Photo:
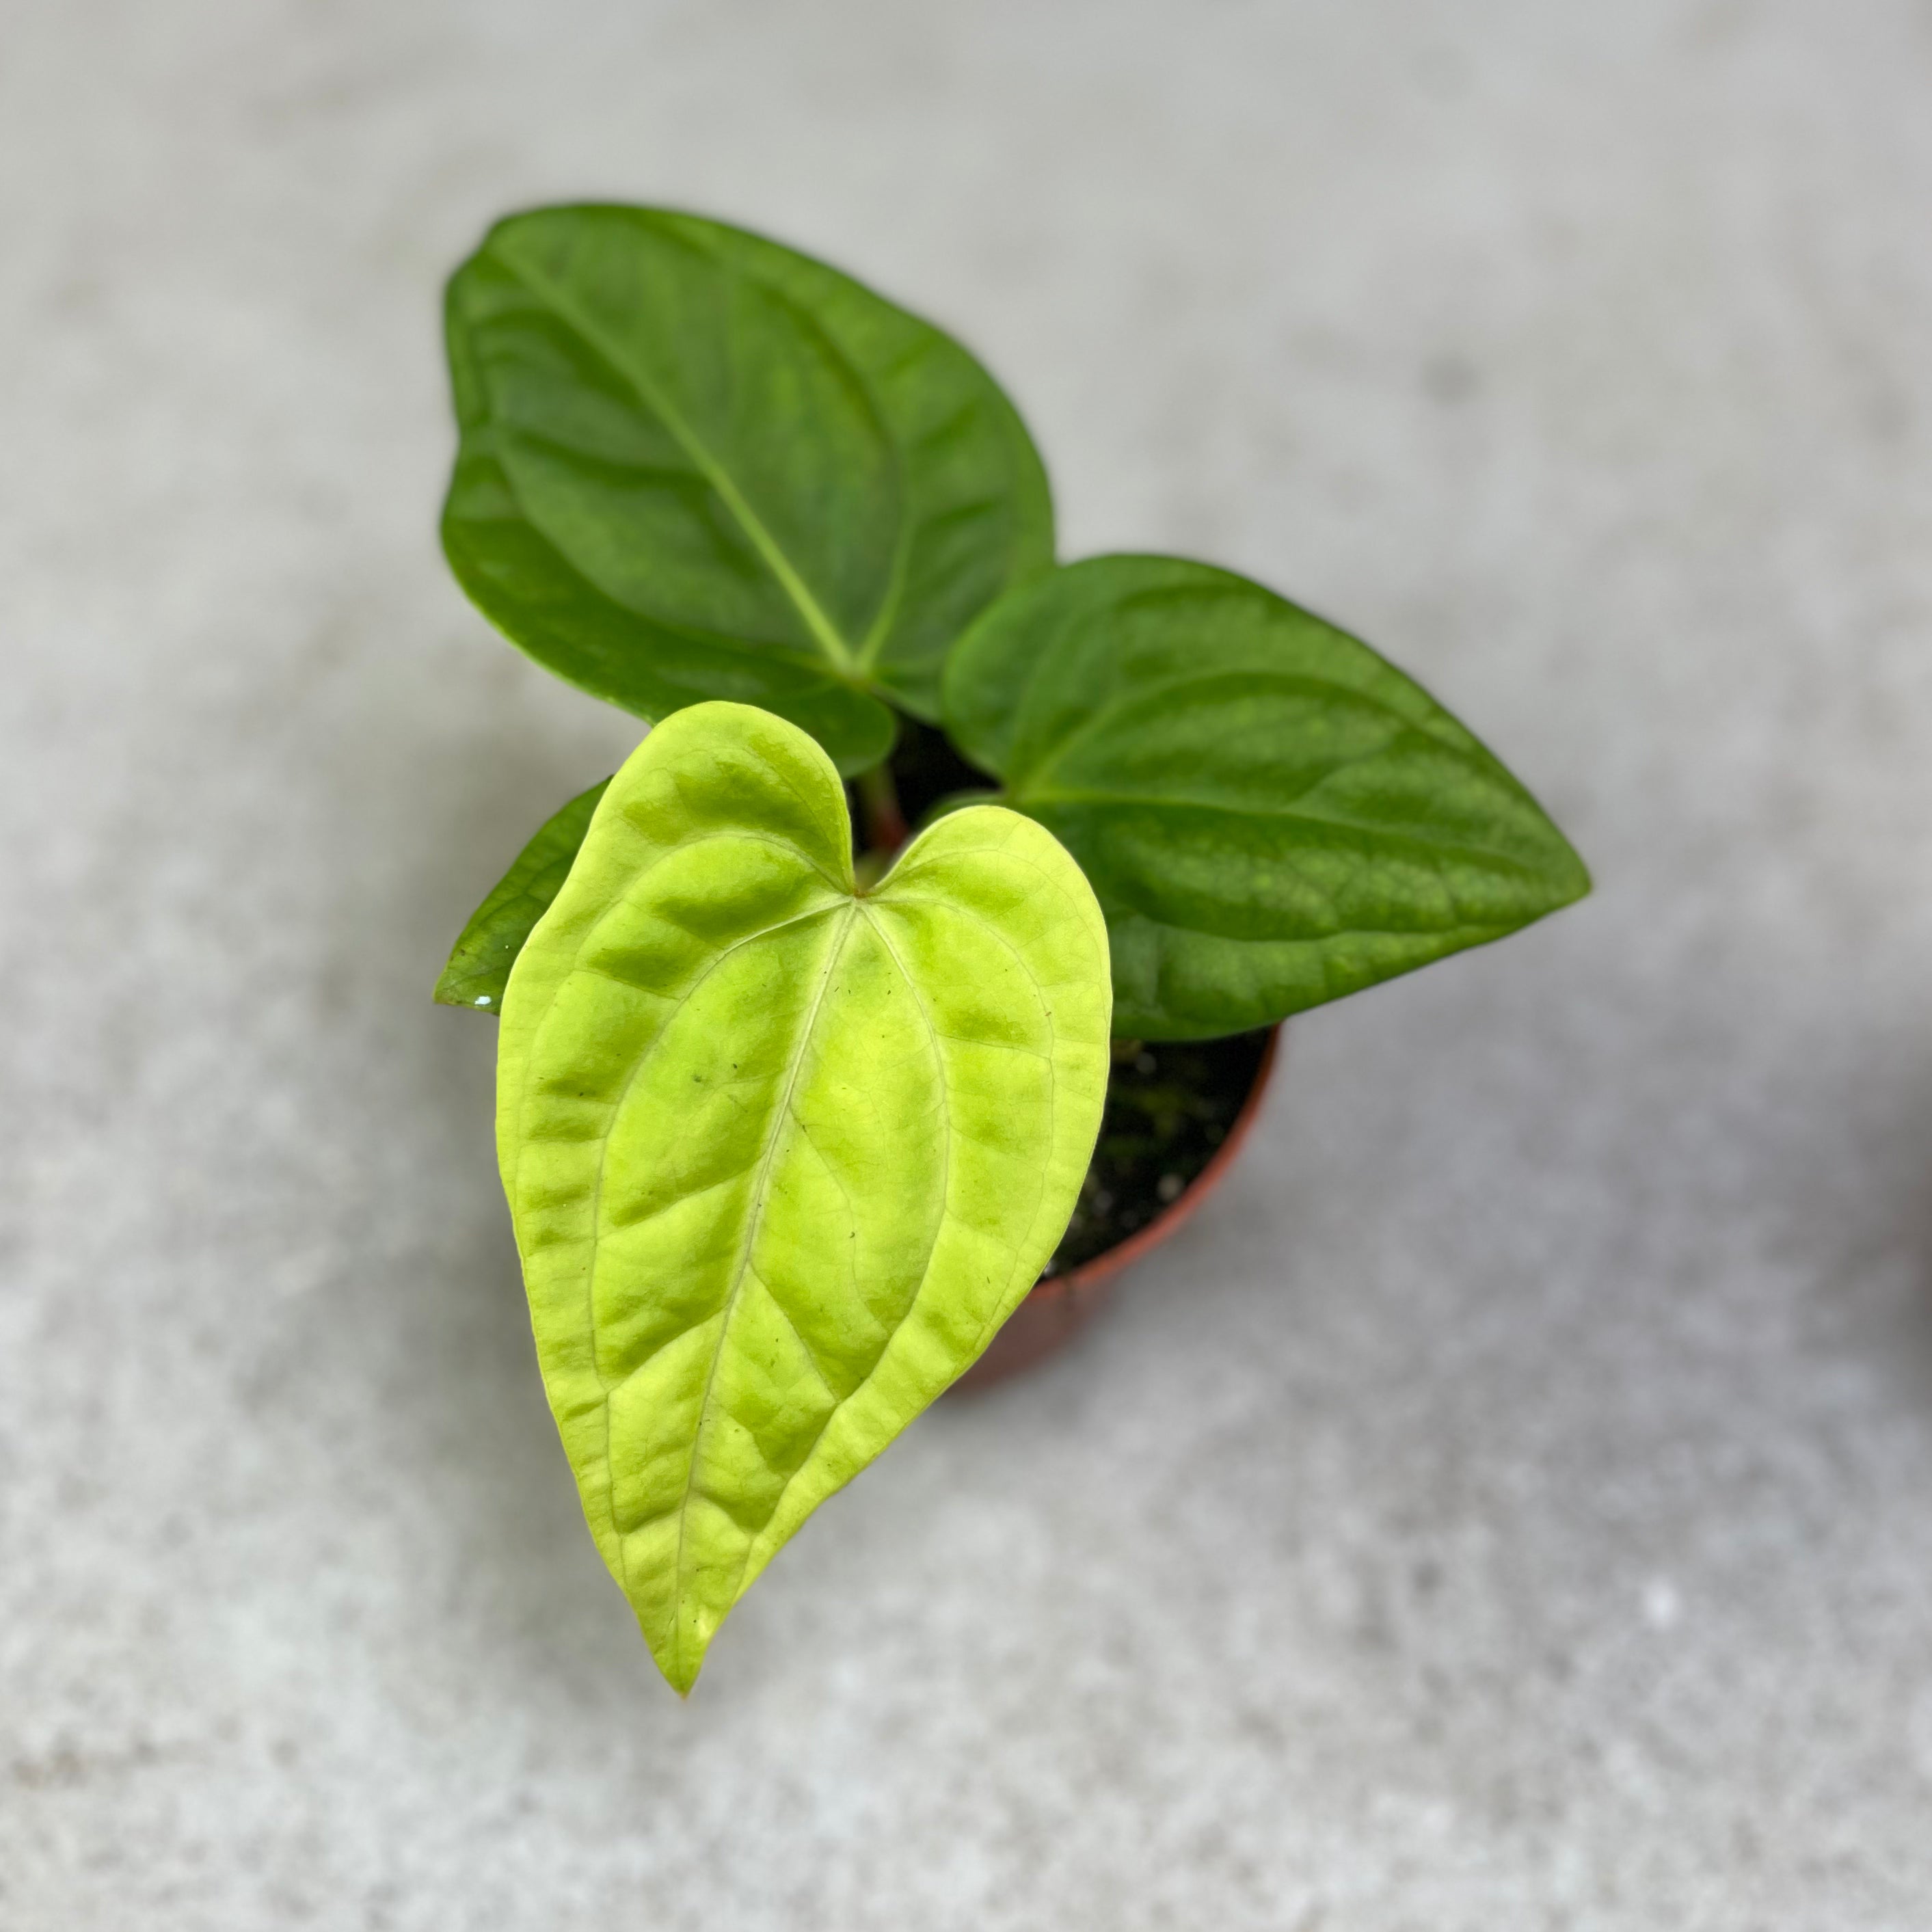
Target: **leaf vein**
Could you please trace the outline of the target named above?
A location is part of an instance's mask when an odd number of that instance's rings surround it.
[[[580,309],[562,285],[517,261],[505,260],[506,271],[538,300],[547,302],[635,392],[641,403],[658,417],[734,518],[826,656],[838,670],[849,673],[858,665],[855,652],[832,621],[798,569],[734,482],[724,465],[646,374],[636,367],[594,320]]]

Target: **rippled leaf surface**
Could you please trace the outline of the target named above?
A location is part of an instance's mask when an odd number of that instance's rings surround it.
[[[506,997],[500,1054],[498,1137],[544,1379],[592,1529],[667,1678],[687,1690],[720,1620],[796,1527],[970,1364],[1032,1285],[1066,1223],[1096,1137],[1106,1083],[1110,1005],[1105,923],[1078,868],[1040,824],[998,806],[962,810],[917,838],[870,896],[855,892],[845,800],[830,760],[794,727],[748,707],[711,703],[682,711],[657,728],[610,784],[568,879],[518,958]]]
[[[1085,870],[1109,923],[1118,1030],[1147,1037],[1203,1037],[1256,1027],[1514,930],[1587,892],[1588,874],[1558,830],[1502,765],[1426,693],[1361,642],[1247,580],[1199,564],[1159,557],[1116,556],[1073,566],[1009,594],[961,641],[946,674],[946,726],[968,757],[1004,778],[1006,800],[1054,832]]]
[[[447,556],[466,592],[510,638],[556,674],[652,720],[707,698],[743,700],[782,714],[815,735],[847,773],[877,762],[892,742],[892,704],[934,718],[941,660],[968,622],[1007,585],[1051,562],[1053,527],[1044,472],[1017,415],[984,369],[952,339],[824,265],[732,226],[662,210],[608,206],[544,208],[500,222],[449,285],[446,332],[461,440],[442,526]]]

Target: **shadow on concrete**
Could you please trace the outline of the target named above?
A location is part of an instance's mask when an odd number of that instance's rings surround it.
[[[506,1654],[495,1679],[549,1684],[572,1705],[607,1709],[614,1685],[654,1688],[633,1619],[592,1544],[544,1399],[493,1148],[495,1018],[436,1006],[430,996],[436,973],[465,916],[544,816],[613,767],[642,726],[543,680],[516,661],[469,662],[472,638],[449,683],[462,694],[439,706],[430,692],[350,698],[354,716],[316,768],[336,848],[370,854],[366,870],[335,875],[319,934],[337,986],[349,988],[346,1038],[362,1063],[328,1077],[330,1092],[359,1089],[349,1130],[382,1144],[357,1171],[359,1264],[347,1267],[324,1318],[305,1323],[293,1346],[334,1354],[349,1412],[377,1412],[393,1480],[430,1498],[433,1525],[418,1570],[424,1618],[452,1619],[452,1642]]]

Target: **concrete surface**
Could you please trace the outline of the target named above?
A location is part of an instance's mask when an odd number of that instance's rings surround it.
[[[1926,1932],[1932,1898],[1932,21],[1924,4],[1172,0],[12,0],[0,60],[0,1922],[11,1932],[1180,1928],[1230,1932]],[[529,670],[464,606],[432,541],[448,439],[435,318],[438,279],[498,210],[578,193],[671,200],[754,222],[844,261],[976,343],[1026,407],[1055,470],[1067,548],[1178,547],[1254,571],[1360,628],[1436,688],[1542,791],[1598,871],[1600,896],[1539,931],[1309,1018],[1245,1168],[1078,1353],[993,1398],[932,1415],[813,1526],[742,1606],[688,1706],[664,1690],[584,1532],[536,1379],[488,1142],[492,1026],[428,1003],[442,947],[525,830],[628,744],[626,722]]]

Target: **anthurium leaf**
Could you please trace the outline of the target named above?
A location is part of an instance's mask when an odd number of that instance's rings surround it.
[[[487,616],[541,664],[592,693],[653,720],[704,698],[740,699],[781,713],[812,732],[848,774],[878,761],[892,746],[892,704],[936,718],[940,662],[964,626],[1007,585],[1051,562],[1052,515],[1042,469],[1018,416],[985,370],[952,340],[826,266],[740,230],[662,209],[588,205],[542,209],[500,221],[449,284],[446,329],[460,440],[442,530],[454,574]]]
[[[1210,1036],[1261,1025],[1511,931],[1584,894],[1590,881],[1581,862],[1530,796],[1462,725],[1367,646],[1247,580],[1201,564],[1153,556],[1108,556],[1076,565],[1008,594],[960,643],[944,682],[947,729],[968,757],[1002,777],[1006,801],[1054,831],[1084,868],[1108,916],[1119,1030],[1153,1039]]]
[[[998,806],[962,810],[914,839],[875,891],[855,892],[847,805],[830,760],[802,731],[758,710],[715,702],[683,710],[656,728],[610,784],[568,877],[516,962],[504,1003],[499,1059],[499,1145],[547,1388],[592,1532],[668,1679],[688,1690],[721,1619],[811,1510],[867,1464],[973,1360],[1033,1284],[1067,1222],[1098,1131],[1107,1076],[1110,1003],[1104,922],[1078,868],[1039,824]]]
[[[576,796],[543,824],[478,907],[464,928],[437,982],[434,996],[439,1003],[496,1013],[500,1011],[509,972],[530,931],[550,904],[570,869],[596,806],[609,782],[607,779]]]

